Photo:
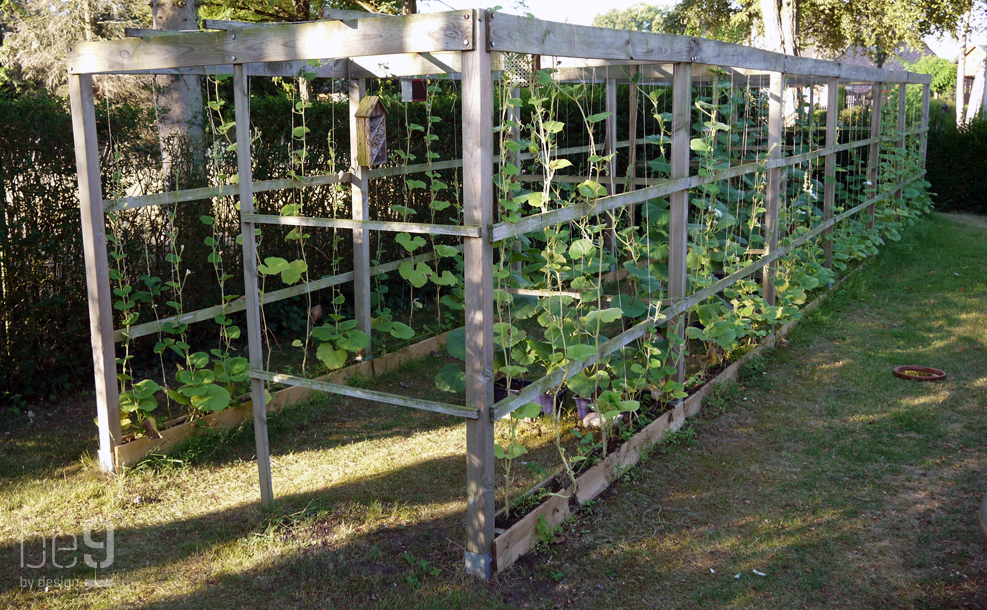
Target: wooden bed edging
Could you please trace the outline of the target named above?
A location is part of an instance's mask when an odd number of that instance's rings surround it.
[[[702,410],[702,400],[711,389],[720,383],[737,378],[741,367],[752,358],[773,347],[798,325],[801,318],[784,324],[752,350],[740,358],[671,410],[664,413],[638,433],[616,451],[577,478],[575,488],[570,487],[549,499],[493,540],[493,572],[498,573],[508,568],[532,548],[537,526],[542,517],[553,527],[559,525],[582,505],[598,496],[627,470],[639,462],[642,453],[669,433],[681,429],[687,419],[696,415]],[[844,281],[865,267],[873,259],[868,259],[837,282],[829,289],[800,310],[802,317],[816,308],[837,290]]]
[[[113,447],[117,468],[133,466],[152,452],[167,453],[184,440],[208,430],[218,431],[232,428],[253,417],[251,400],[238,407],[227,409],[160,431],[161,438],[155,439],[144,437]],[[433,351],[441,351],[447,340],[448,332],[412,345],[404,349],[353,365],[318,378],[316,380],[345,385],[349,379],[356,376],[375,376],[392,372],[405,362],[427,356]],[[275,392],[268,406],[268,412],[276,412],[310,398],[316,391],[306,388],[294,386]]]

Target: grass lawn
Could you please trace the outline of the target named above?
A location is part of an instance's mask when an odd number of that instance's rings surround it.
[[[485,584],[462,574],[465,529],[465,425],[453,418],[340,398],[320,399],[272,417],[270,432],[276,509],[259,511],[251,427],[197,440],[180,452],[147,461],[118,477],[106,477],[96,467],[92,397],[48,408],[32,420],[0,422],[0,608],[669,608],[987,608],[987,554],[976,533],[976,510],[987,486],[987,218],[933,214],[846,282],[826,305],[810,314],[785,345],[749,365],[739,382],[724,386],[711,397],[702,416],[653,451],[650,457],[516,565]],[[383,390],[428,393],[435,361],[423,361],[382,381]],[[945,381],[925,383],[899,379],[890,370],[899,364],[919,364],[947,370]],[[95,544],[107,539],[104,521],[114,526],[112,565],[94,570],[83,564],[85,552],[104,562],[107,549],[91,550],[82,531],[90,523]],[[528,426],[530,441],[550,434]],[[85,586],[94,577],[107,587]]]

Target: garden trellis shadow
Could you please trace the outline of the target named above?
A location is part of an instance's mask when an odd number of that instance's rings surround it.
[[[864,212],[872,229],[879,202],[902,197],[902,190],[925,174],[919,166],[910,176],[901,174],[901,161],[881,164],[882,144],[904,149],[911,142],[924,166],[931,77],[790,56],[699,38],[568,25],[480,10],[269,25],[206,22],[216,31],[185,33],[144,32],[129,40],[73,44],[68,51],[71,106],[77,160],[96,383],[101,467],[115,472],[114,448],[121,443],[115,342],[123,331],[115,330],[104,214],[114,209],[170,204],[235,194],[239,196],[246,299],[180,317],[190,323],[238,310],[246,310],[252,399],[262,505],[273,503],[264,382],[276,382],[464,417],[467,421],[467,572],[484,577],[501,568],[493,559],[495,496],[494,423],[538,396],[665,324],[669,334],[685,338],[684,317],[695,306],[761,271],[764,302],[775,305],[774,268],[803,245],[821,238],[827,267],[832,267],[832,233],[837,224]],[[453,236],[463,240],[465,301],[466,405],[432,402],[286,375],[264,369],[255,227],[264,224],[352,230],[354,271],[265,295],[264,303],[352,281],[356,328],[371,335],[371,276],[382,270],[371,266],[370,231]],[[555,369],[517,394],[494,404],[495,348],[495,247],[548,228],[638,206],[668,196],[668,249],[666,298],[649,303],[653,313],[596,347],[593,354]],[[106,201],[100,175],[93,92],[93,74],[233,74],[239,183]],[[604,85],[606,92],[603,189],[568,205],[512,217],[496,207],[495,165],[502,162],[495,142],[496,88],[503,70],[518,55],[533,57],[532,66],[545,66],[551,81]],[[319,77],[349,80],[352,167],[346,173],[253,183],[250,143],[249,76],[296,76],[307,69]],[[380,169],[359,166],[353,115],[366,94],[368,79],[445,75],[461,80],[462,97],[462,159]],[[690,292],[690,192],[763,172],[763,247],[756,261]],[[767,95],[767,135],[756,160],[692,173],[694,88],[721,78]],[[367,194],[374,178],[462,167],[462,223],[442,225],[370,219]],[[785,95],[800,88],[826,86],[828,109],[837,109],[839,86],[866,83],[874,89],[870,138],[839,143],[836,112],[827,112],[824,146],[785,156]],[[637,117],[638,88],[671,88],[668,175],[637,177],[637,163],[629,163],[626,176],[617,176],[616,152],[626,147],[633,159],[647,142],[639,136],[636,117],[626,142],[617,140],[617,85],[632,88],[630,115]],[[349,184],[353,203],[351,220],[255,214],[254,194],[263,190],[296,189],[335,183]],[[780,235],[788,171],[821,159],[825,162],[822,216],[795,235]],[[867,198],[835,214],[837,155],[867,147]],[[898,85],[898,115],[890,136],[882,135],[882,98],[888,85]],[[904,93],[908,83],[923,86],[920,126],[908,129]],[[163,320],[127,329],[129,337],[159,332]],[[893,188],[881,193],[878,187],[891,164],[899,169]],[[597,152],[585,146],[551,152],[556,157]],[[684,358],[678,351],[675,378],[683,380]],[[515,154],[514,159],[539,160],[537,151]],[[618,228],[612,224],[605,232],[611,249]],[[586,181],[585,174],[559,175],[559,180]],[[527,290],[547,297],[560,291]]]

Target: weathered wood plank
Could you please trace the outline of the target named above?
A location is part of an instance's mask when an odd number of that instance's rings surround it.
[[[359,225],[369,220],[369,167],[361,166],[359,162],[360,136],[356,116],[361,102],[366,94],[366,81],[362,79],[349,79],[349,125],[351,174],[351,204],[352,220],[358,225],[352,227],[353,282],[354,300],[354,318],[357,324],[357,329],[372,338],[372,316],[370,262],[370,228]],[[360,354],[368,360],[373,356],[373,343],[371,338],[371,343]]]
[[[69,88],[72,122],[79,189],[81,220],[94,370],[99,442],[99,461],[101,469],[108,472],[116,472],[114,447],[122,442],[113,329],[113,312],[104,217],[102,206],[101,180],[92,77],[69,75]]]
[[[783,99],[785,91],[785,81],[784,74],[772,73],[768,105],[769,110],[767,143],[769,160],[776,160],[782,157],[781,143],[783,124]],[[769,254],[778,248],[779,226],[780,169],[772,167],[767,170],[767,180],[765,192],[765,207],[764,230],[765,248]],[[765,270],[763,277],[762,294],[768,305],[775,305],[775,292],[773,283],[774,273],[774,265]]]
[[[470,50],[473,46],[473,15],[468,11],[453,11],[442,13],[419,14],[383,19],[366,19],[347,21],[322,21],[228,30],[106,42],[79,42],[68,46],[68,72],[76,74],[198,66],[355,57],[359,56]]]
[[[920,157],[923,169],[926,164],[928,138],[930,103],[930,96],[931,86],[926,83],[923,88],[920,123],[919,131],[921,135],[920,140]]]
[[[497,51],[606,60],[630,60],[666,63],[687,62],[765,71],[826,77],[833,76],[866,80],[882,80],[888,82],[923,82],[923,75],[879,69],[801,57],[794,57],[750,47],[700,38],[573,25],[497,13],[490,23],[488,49]]]
[[[238,185],[234,184],[189,189],[138,196],[127,197],[114,200],[103,200],[103,207],[105,211],[115,211],[161,205],[166,205],[212,198],[224,197],[236,195],[239,191]],[[293,188],[301,188],[349,182],[351,174],[343,172],[333,175],[310,176],[299,179],[285,179],[265,181],[254,183],[254,193]]]
[[[131,327],[128,331],[124,329],[114,330],[114,342],[122,341],[128,336],[134,338],[159,332],[165,324],[192,323],[211,320],[217,315],[234,313],[246,310],[246,299],[242,297],[225,305],[220,305],[161,319]],[[351,271],[272,292],[263,294],[263,302],[267,304],[353,281],[354,273]],[[396,271],[404,262],[428,262],[440,258],[434,251],[370,267],[370,276]],[[457,250],[462,251],[462,246],[454,246]]]
[[[282,374],[259,370],[250,370],[250,378],[277,383],[282,383],[311,389],[316,391],[342,395],[354,398],[450,415],[471,419],[475,419],[479,416],[477,410],[461,406],[396,395],[378,391],[354,387]]]
[[[240,215],[247,215],[253,213],[253,200],[250,125],[249,82],[243,65],[234,66],[233,78],[239,184]],[[247,318],[248,347],[250,367],[260,369],[263,363],[261,322],[257,265],[257,255],[254,225],[241,219],[245,302]],[[273,502],[273,491],[270,464],[270,457],[264,384],[260,380],[251,379],[252,408],[255,431],[255,442],[259,476],[261,505],[269,508]]]
[[[837,77],[830,77],[827,86],[827,108],[826,121],[825,148],[829,149],[834,147],[837,141],[838,135],[837,131],[839,108],[839,82]],[[832,218],[836,192],[836,151],[825,154],[823,218],[824,223]],[[826,229],[823,234],[823,246],[826,268],[832,269],[833,251],[832,233],[831,229]]]
[[[690,145],[692,121],[692,65],[688,63],[675,63],[673,70],[671,145],[670,155],[671,167],[670,176],[673,181],[688,178],[690,170]],[[688,290],[688,278],[687,265],[689,202],[688,191],[681,190],[671,193],[669,211],[668,297],[674,302],[686,297]],[[685,324],[681,316],[670,319],[668,334],[677,336],[684,341],[685,337]],[[684,344],[676,348],[677,381],[684,382]]]
[[[370,230],[392,232],[401,232],[417,234],[444,235],[464,237],[478,237],[480,233],[480,227],[401,222],[321,218],[294,216],[287,216],[252,214],[245,219],[251,222],[271,225],[353,229],[365,232]]]
[[[493,571],[499,573],[511,566],[524,554],[530,550],[532,545],[532,538],[536,532],[537,525],[543,518],[550,526],[556,526],[562,523],[569,514],[569,498],[574,491],[570,488],[550,498],[494,540],[492,547]]]
[[[871,193],[872,197],[877,194],[880,162],[879,156],[881,145],[881,115],[883,99],[883,82],[873,82],[872,88],[871,139],[879,140],[871,145],[868,158],[867,180],[870,186],[867,190]],[[868,210],[870,218],[866,225],[867,229],[873,229],[876,206],[871,206]]]
[[[494,360],[493,331],[493,247],[486,234],[493,221],[493,126],[494,100],[491,55],[488,50],[486,29],[492,12],[476,10],[475,49],[462,55],[463,161],[463,215],[465,224],[482,227],[483,236],[464,239],[464,271],[466,323],[466,405],[479,411],[480,417],[467,422],[467,537],[465,553],[466,573],[485,579],[491,577],[495,514],[494,453],[494,429],[492,416]]]

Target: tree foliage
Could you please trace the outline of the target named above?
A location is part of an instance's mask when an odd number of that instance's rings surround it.
[[[668,13],[660,7],[642,3],[631,6],[625,10],[613,9],[601,14],[596,15],[592,23],[593,26],[647,32],[662,32],[663,23]]]
[[[954,32],[963,14],[969,10],[975,0],[833,0],[683,0],[670,9],[644,4],[635,5],[624,11],[613,9],[597,16],[593,23],[597,26],[698,36],[733,42],[746,42],[757,40],[771,48],[795,54],[811,46],[822,54],[836,57],[854,45],[867,49],[873,60],[880,64],[890,51],[904,45],[921,45],[924,36]]]
[[[932,80],[931,87],[932,91],[941,94],[948,92],[955,89],[957,68],[955,64],[944,58],[933,56],[926,56],[913,63],[907,65],[908,70],[918,73],[932,75]]]

